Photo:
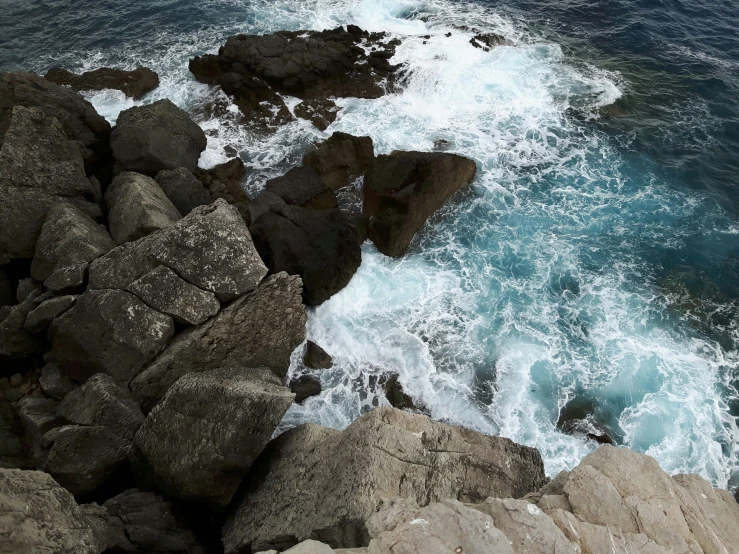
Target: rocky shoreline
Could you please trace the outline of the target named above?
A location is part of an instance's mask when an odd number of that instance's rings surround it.
[[[113,129],[77,91],[115,87],[136,98],[155,88],[159,79],[144,67],[131,72],[105,68],[79,76],[56,69],[45,77],[24,73],[0,73],[0,552],[96,553],[254,553],[263,551],[371,553],[731,553],[739,550],[739,503],[694,474],[668,477],[651,458],[607,444],[549,482],[538,450],[431,420],[404,391],[396,375],[378,381],[392,407],[377,407],[340,432],[308,423],[272,437],[289,406],[321,392],[316,372],[331,366],[331,354],[306,339],[307,307],[319,305],[345,288],[361,264],[361,244],[368,239],[386,256],[401,257],[430,217],[475,177],[476,163],[457,154],[410,152],[375,155],[372,139],[337,133],[306,151],[302,165],[266,183],[260,194],[250,198],[239,185],[247,170],[239,157],[207,171],[197,166],[207,137],[185,112],[166,99],[125,110]],[[329,31],[231,37],[217,55],[196,57],[189,66],[198,80],[222,87],[250,123],[271,125],[294,117],[281,97],[285,93],[303,100],[295,112],[324,130],[337,116],[332,98],[379,96],[396,87],[400,69],[389,62],[397,42],[352,26]],[[336,192],[363,178],[361,214],[342,205]],[[285,383],[292,354],[301,347],[310,372]],[[487,50],[506,41],[497,36],[475,38]],[[562,429],[581,429],[563,420]]]

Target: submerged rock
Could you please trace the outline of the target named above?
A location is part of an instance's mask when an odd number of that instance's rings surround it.
[[[335,132],[328,139],[315,145],[304,154],[303,165],[314,169],[330,189],[336,190],[349,185],[353,177],[360,175],[365,171],[374,158],[374,148],[372,139],[368,137],[356,137],[345,133]]]
[[[106,89],[116,89],[121,91],[127,96],[138,99],[159,86],[159,78],[156,72],[144,67],[140,67],[130,71],[106,67],[78,74],[73,73],[62,68],[57,67],[49,70],[45,76],[47,80],[59,85],[67,86],[77,91],[99,90]]]
[[[486,52],[497,46],[509,46],[513,44],[512,42],[501,35],[494,33],[486,33],[482,34],[476,34],[469,42],[476,48],[484,50]]]

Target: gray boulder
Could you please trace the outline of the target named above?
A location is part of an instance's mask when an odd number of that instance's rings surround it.
[[[116,177],[108,188],[105,194],[105,201],[109,210],[108,218],[111,235],[118,244],[133,241],[148,235],[156,231],[170,226],[183,217],[153,179],[141,174],[130,172],[123,172]]]
[[[77,388],[78,384],[67,377],[61,374],[57,365],[53,363],[48,363],[42,368],[41,375],[39,379],[39,383],[41,388],[45,394],[59,400],[65,397],[68,393]]]
[[[127,96],[138,99],[159,86],[159,78],[157,73],[148,68],[142,67],[130,71],[106,67],[100,68],[80,74],[76,74],[62,68],[57,67],[49,70],[44,77],[48,80],[59,85],[68,86],[74,90],[79,91],[114,89],[122,91]]]
[[[285,201],[282,198],[271,192],[264,190],[255,196],[249,203],[250,222],[254,222],[263,214],[274,209],[279,212],[279,209],[287,205]]]
[[[215,166],[207,170],[198,168],[193,173],[209,191],[213,199],[222,198],[237,208],[247,222],[249,198],[240,183],[246,174],[246,168],[242,160],[237,157]]]
[[[422,506],[448,497],[465,502],[479,502],[488,497],[520,497],[541,487],[546,481],[542,461],[538,451],[503,438],[486,436],[476,432],[435,422],[426,417],[389,408],[379,408],[359,418],[343,432],[309,424],[292,429],[273,440],[253,467],[249,490],[234,503],[234,511],[227,518],[222,535],[226,553],[248,548],[256,551],[309,538],[320,540],[334,547],[355,547],[368,545],[369,537],[365,521],[372,515],[382,498],[409,497]]]
[[[141,482],[153,485],[166,495],[222,507],[227,505],[256,458],[263,450],[283,416],[293,402],[293,395],[268,368],[251,369],[225,369],[184,375],[169,390],[148,416],[144,424],[135,436],[132,453],[132,466]]]
[[[53,320],[61,315],[72,307],[77,297],[72,295],[53,297],[43,301],[27,315],[23,328],[32,333],[37,334],[46,330]]]
[[[186,215],[197,207],[210,204],[213,200],[213,198],[208,190],[193,174],[184,167],[180,167],[172,170],[164,170],[159,172],[156,177],[157,182],[163,191],[172,203],[182,215]]]
[[[20,303],[9,308],[8,314],[0,322],[0,362],[7,363],[12,360],[22,360],[41,353],[43,349],[43,344],[25,328],[25,323],[28,316],[37,306],[35,300],[39,295],[39,291],[34,291],[31,295]]]
[[[54,359],[63,374],[78,381],[83,382],[96,373],[106,373],[120,381],[126,382],[133,378],[157,353],[161,351],[174,334],[174,324],[172,318],[151,309],[132,293],[116,290],[92,290],[78,297],[74,307],[53,322],[49,331]]]
[[[374,158],[373,140],[369,137],[356,137],[345,133],[335,132],[325,141],[316,145],[313,149],[307,151],[303,159],[303,165],[314,169],[320,176],[326,185],[333,190],[348,186],[353,178],[363,174]]]
[[[111,133],[111,145],[116,161],[116,168],[120,171],[133,171],[154,177],[160,171],[184,167],[191,171],[195,171],[201,152],[206,148],[207,140],[201,128],[191,120],[187,113],[166,99],[142,106],[136,106],[123,111],[118,117],[116,126]]]
[[[81,292],[84,286],[88,273],[89,264],[85,262],[80,262],[55,270],[44,283],[45,288],[60,294]]]
[[[283,176],[268,180],[266,184],[266,190],[282,198],[286,204],[313,209],[332,209],[337,207],[336,195],[323,181],[316,171],[310,167],[298,167],[290,170]]]
[[[45,452],[49,445],[48,441],[45,437],[46,433],[62,425],[64,420],[57,415],[58,400],[40,397],[26,396],[17,403],[18,413],[24,432],[26,442],[30,450],[31,457],[36,464],[40,466]]]
[[[316,99],[302,102],[295,107],[294,112],[295,116],[310,121],[321,131],[325,131],[336,119],[340,109],[332,100],[324,99]]]

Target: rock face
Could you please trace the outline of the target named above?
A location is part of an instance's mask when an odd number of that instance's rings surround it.
[[[285,377],[293,350],[305,340],[306,312],[301,300],[302,285],[299,277],[291,277],[283,273],[268,277],[256,290],[232,303],[211,319],[178,335],[164,352],[131,382],[131,389],[146,409],[150,409],[176,380],[187,373],[209,371],[229,367],[268,367],[281,378]]]
[[[293,275],[300,275],[304,285],[303,299],[306,304],[311,306],[320,304],[345,287],[349,282],[361,263],[361,253],[354,226],[340,210],[314,210],[292,206],[278,206],[262,214],[250,227],[255,246],[271,272],[275,273],[283,271]]]
[[[306,538],[315,538],[335,547],[355,547],[365,545],[370,541],[364,521],[371,516],[382,498],[410,497],[423,506],[447,497],[466,502],[478,502],[490,496],[519,497],[538,489],[546,482],[541,457],[535,449],[518,445],[506,439],[486,436],[475,432],[434,422],[425,417],[389,408],[380,408],[362,416],[342,432],[308,424],[292,429],[272,441],[252,469],[253,479],[224,526],[223,541],[227,554],[249,547],[256,552],[276,546],[288,546]]]
[[[316,145],[314,149],[307,151],[303,160],[303,165],[314,169],[319,175],[327,186],[334,190],[344,187],[350,184],[352,178],[362,174],[367,168],[374,158],[373,140],[369,137],[357,137],[344,133],[336,132],[327,140]]]
[[[282,198],[286,204],[313,209],[331,209],[337,207],[337,199],[332,190],[326,186],[314,169],[307,167],[292,168],[284,176],[268,180],[266,184],[266,190]]]
[[[116,89],[121,91],[127,96],[138,99],[159,86],[159,78],[156,72],[144,67],[139,67],[135,70],[129,71],[111,68],[101,68],[83,73],[78,75],[59,67],[50,69],[44,77],[48,80],[59,85],[67,86],[77,91],[99,90],[106,89]]]
[[[71,494],[56,483],[50,475],[36,471],[26,471],[15,469],[0,469],[0,511],[3,515],[0,519],[0,551],[21,554],[97,554],[101,551],[89,522],[82,512]]]
[[[109,210],[108,216],[111,235],[114,240],[119,244],[136,240],[154,232],[172,225],[182,217],[178,210],[167,197],[157,183],[152,178],[132,172],[123,172],[115,178],[105,193],[105,201]]]
[[[244,369],[237,368],[187,374],[179,379],[168,391],[160,403],[156,405],[135,437],[132,455],[134,471],[143,483],[152,484],[165,494],[187,500],[194,500],[218,507],[227,505],[251,465],[264,448],[293,400],[293,395],[268,368]]]
[[[444,204],[449,197],[464,185],[472,181],[476,171],[475,163],[471,160],[454,154],[441,153],[394,152],[392,154],[379,156],[370,166],[365,176],[363,213],[369,217],[369,237],[381,252],[389,256],[398,257],[406,250],[417,231],[421,229],[429,217]]]
[[[162,190],[172,203],[182,215],[187,215],[195,208],[203,205],[207,205],[211,203],[213,199],[210,193],[198,179],[189,171],[184,167],[171,170],[164,170],[159,172],[155,178]]]
[[[119,115],[116,126],[111,135],[111,144],[118,171],[133,171],[154,177],[160,170],[170,170],[183,166],[191,172],[195,170],[201,152],[205,149],[207,141],[203,130],[189,118],[188,114],[168,100],[161,100],[151,104],[127,109]]]

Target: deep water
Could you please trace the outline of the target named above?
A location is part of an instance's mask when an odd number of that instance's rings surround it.
[[[540,449],[550,474],[572,466],[596,444],[557,430],[560,411],[569,401],[594,408],[590,418],[620,443],[653,456],[670,472],[698,472],[720,486],[739,485],[739,307],[739,4],[734,0],[516,0],[467,2],[424,0],[208,0],[97,2],[0,0],[0,69],[44,71],[55,64],[79,71],[106,65],[148,65],[160,73],[163,85],[141,102],[167,97],[189,110],[210,136],[203,167],[226,160],[225,146],[234,146],[251,169],[246,188],[252,194],[269,178],[299,162],[304,145],[337,130],[372,136],[381,154],[396,149],[433,150],[435,141],[446,140],[449,150],[474,158],[479,169],[475,183],[435,216],[402,260],[387,259],[366,243],[360,270],[347,288],[309,315],[309,336],[333,354],[335,367],[321,373],[324,394],[290,410],[282,428],[309,421],[342,428],[380,399],[372,391],[373,377],[385,371],[399,372],[403,387],[438,419],[505,436]],[[193,81],[186,62],[194,54],[215,51],[230,33],[326,28],[349,23],[402,37],[395,61],[407,64],[403,92],[375,100],[342,99],[343,116],[323,134],[303,121],[288,125],[269,137],[257,136],[237,124],[236,111],[219,92]],[[515,43],[486,53],[469,45],[470,33],[459,26],[501,33]],[[116,92],[104,91],[87,96],[110,121],[133,102]],[[291,372],[304,371],[296,351]],[[213,111],[214,99],[225,107]]]

